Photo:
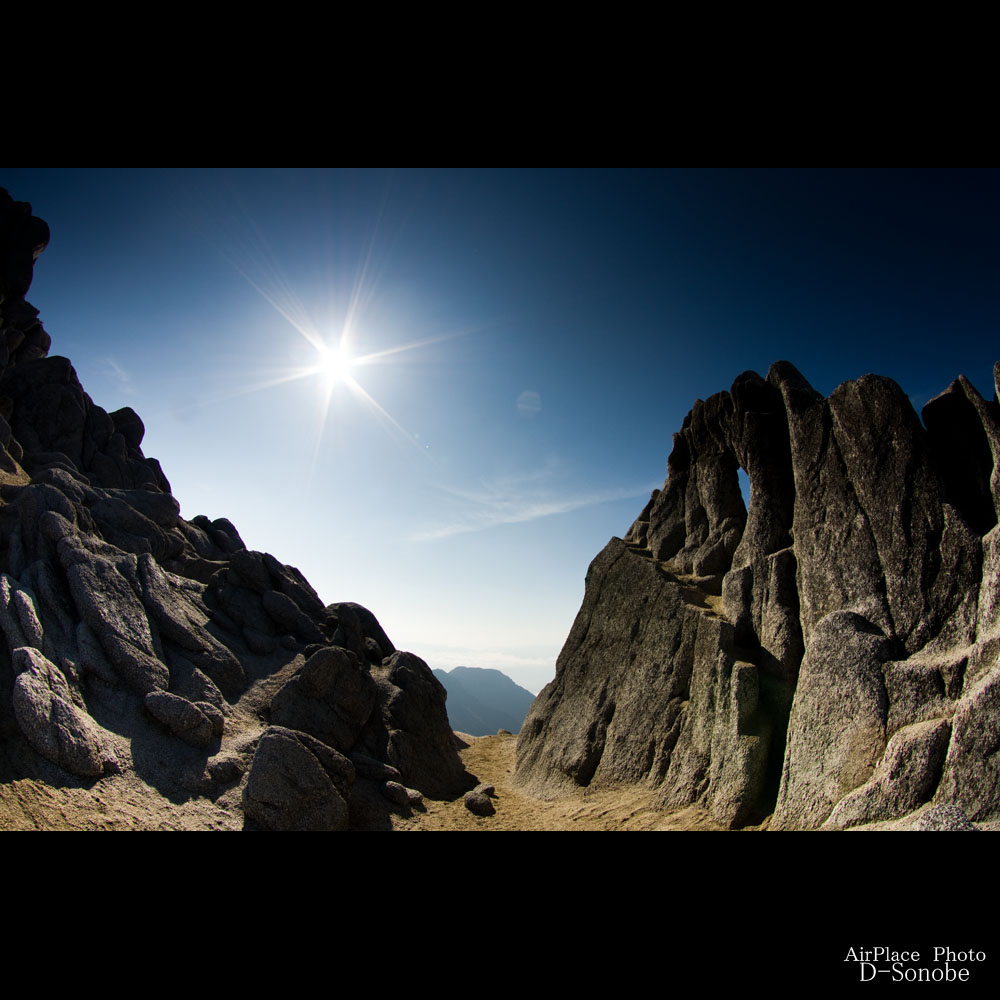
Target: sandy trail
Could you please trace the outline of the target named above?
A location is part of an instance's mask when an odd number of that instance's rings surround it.
[[[577,789],[559,798],[544,800],[532,797],[512,786],[517,737],[508,734],[480,737],[459,734],[468,747],[460,752],[467,769],[481,781],[494,785],[496,815],[480,818],[469,811],[461,798],[454,802],[425,801],[426,813],[414,811],[411,817],[393,817],[393,829],[411,831],[523,831],[716,830],[723,829],[702,810],[695,807],[666,812],[654,808],[655,791],[636,786],[626,786],[610,789]]]

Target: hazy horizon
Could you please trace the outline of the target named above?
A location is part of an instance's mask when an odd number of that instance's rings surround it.
[[[790,359],[822,394],[869,371],[893,377],[918,407],[962,373],[989,399],[997,350],[998,180],[997,171],[679,170],[92,170],[0,168],[0,184],[50,225],[52,236],[28,294],[52,340],[51,355],[69,356],[92,400],[107,410],[131,405],[147,427],[142,451],[159,460],[186,517],[229,517],[247,543],[301,569],[325,603],[352,600],[372,609],[394,644],[445,670],[459,665],[499,669],[535,694],[547,682],[582,599],[586,566],[613,535],[622,536],[665,475],[672,435],[695,400],[728,388],[738,373]],[[336,370],[334,353],[345,329],[349,369]]]

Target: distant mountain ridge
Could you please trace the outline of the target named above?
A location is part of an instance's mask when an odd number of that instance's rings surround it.
[[[453,729],[474,736],[493,735],[501,728],[517,734],[535,696],[518,685],[502,672],[496,669],[459,666],[449,672],[434,668],[433,673],[444,686],[448,694],[446,708]]]

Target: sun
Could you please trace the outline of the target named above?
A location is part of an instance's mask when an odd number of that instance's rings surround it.
[[[334,348],[323,346],[317,348],[319,358],[315,369],[317,374],[321,376],[329,388],[351,381],[351,370],[357,360],[352,358],[342,343]]]

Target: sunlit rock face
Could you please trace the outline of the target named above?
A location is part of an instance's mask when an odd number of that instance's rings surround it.
[[[443,689],[422,659],[395,650],[371,611],[351,603],[325,605],[299,571],[267,553],[248,551],[234,525],[225,518],[185,520],[157,461],[142,454],[143,422],[128,406],[108,414],[86,394],[69,360],[47,355],[51,340],[26,300],[34,262],[49,240],[48,226],[0,188],[0,633],[0,781],[22,778],[88,786],[136,774],[174,800],[206,795],[238,825],[311,829],[386,826],[391,807],[377,768],[358,775],[347,756],[356,751],[428,796],[456,796],[475,783],[462,769],[445,711]],[[365,808],[352,811],[355,789]]]
[[[519,735],[517,781],[543,795],[574,785],[638,782],[657,789],[663,806],[703,805],[725,826],[768,821],[769,829],[848,828],[878,822],[923,829],[921,817],[934,807],[961,827],[1000,819],[996,692],[1000,690],[1000,404],[983,398],[961,377],[916,414],[904,392],[890,379],[869,374],[822,397],[788,362],[777,362],[765,376],[744,372],[727,391],[696,402],[675,438],[665,481],[623,539],[613,539],[589,567],[584,602],[558,660],[556,678],[538,696]],[[750,477],[749,510],[742,501],[737,476],[741,467]]]

